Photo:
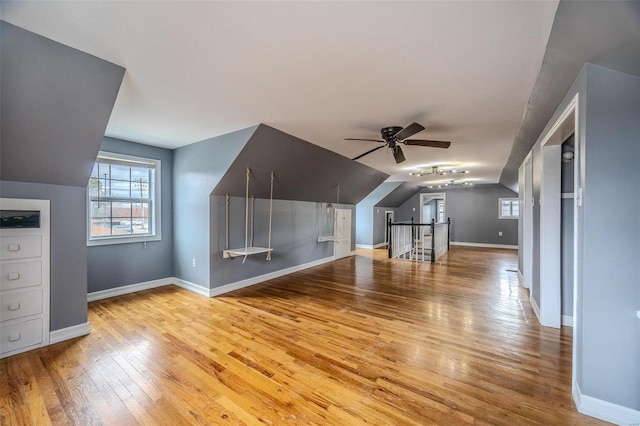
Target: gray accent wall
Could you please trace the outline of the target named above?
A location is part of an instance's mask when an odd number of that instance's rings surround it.
[[[0,20],[0,65],[2,102],[0,114],[1,128],[0,149],[2,153],[0,160],[0,179],[14,181],[44,183],[78,187],[87,185],[89,175],[103,136],[125,71],[122,67],[53,41]]]
[[[86,235],[86,189],[82,187],[77,187],[6,181],[0,181],[0,197],[50,200],[51,216],[51,276],[50,327],[51,331],[58,330],[87,322],[87,258]]]
[[[88,291],[92,292],[174,276],[173,237],[173,202],[172,198],[173,186],[173,151],[168,149],[160,148],[113,138],[105,137],[99,150],[161,160],[161,240],[144,243],[132,243],[92,246],[88,248]]]
[[[407,182],[403,182],[385,197],[375,204],[378,206],[398,207],[408,200],[410,198],[417,193],[422,190],[421,186],[411,183]]]
[[[376,188],[361,201],[356,205],[356,244],[371,246],[384,242],[384,232],[382,232],[382,238],[380,239],[381,232],[379,231],[380,223],[375,223],[380,221],[379,215],[382,215],[382,222],[384,222],[384,211],[379,208],[373,207],[381,200],[386,197],[396,189],[403,184],[401,182],[384,182]]]
[[[210,195],[253,134],[257,127],[252,127],[228,134],[206,140],[179,148],[174,151],[173,187],[174,273],[176,277],[206,288],[210,288],[210,279],[212,272],[210,262],[210,247],[211,229],[216,229],[211,223]],[[195,258],[195,267],[192,265]]]
[[[587,64],[561,103],[545,129],[549,130],[577,93],[579,97],[577,116],[579,120],[575,144],[575,190],[583,189],[583,203],[576,211],[576,242],[574,249],[576,259],[575,280],[574,340],[575,380],[583,395],[635,410],[640,410],[640,322],[635,315],[640,306],[640,263],[637,258],[640,251],[640,222],[637,215],[640,210],[640,193],[637,186],[640,181],[640,119],[640,78]],[[535,204],[539,204],[541,169],[534,167],[534,184],[537,188]],[[541,141],[544,131],[533,148],[534,164],[541,161]],[[539,294],[539,276],[533,276],[532,298]],[[541,224],[534,232],[534,242],[538,242],[545,226]],[[534,271],[540,267],[539,252],[534,248]],[[533,214],[539,218],[539,209]]]
[[[431,190],[424,189],[412,197],[395,210],[395,222],[409,221],[413,218],[415,222],[420,222],[420,193],[445,193],[445,207],[446,215],[451,218],[450,241],[456,242],[509,245],[518,245],[518,219],[499,219],[499,198],[517,198],[517,194],[500,184],[490,184],[488,185],[477,185],[471,188],[458,188]],[[501,231],[503,236],[497,235]]]
[[[225,196],[212,196],[211,201],[211,288],[217,287],[330,257],[334,255],[333,242],[317,242],[318,237],[321,236],[321,224],[323,220],[323,212],[318,203],[287,200],[273,200],[271,248],[273,248],[271,261],[266,261],[266,253],[249,256],[243,264],[243,257],[223,259],[223,251],[226,247],[226,228],[225,224],[226,210]],[[245,248],[245,197],[230,197],[229,210],[229,248]],[[268,248],[269,244],[268,236],[269,226],[269,199],[255,199],[253,245],[249,238],[249,245]],[[340,205],[339,208],[349,208],[353,210],[353,206]]]
[[[270,172],[275,171],[274,198],[288,200],[336,203],[340,186],[339,203],[355,205],[389,176],[377,170],[261,123],[213,191],[213,195],[245,196],[246,167],[251,169],[250,189],[252,194],[259,198],[270,198]]]

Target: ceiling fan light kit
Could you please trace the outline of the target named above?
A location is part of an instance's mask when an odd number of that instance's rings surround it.
[[[387,147],[391,150],[397,164],[404,162],[406,159],[399,144],[414,146],[441,148],[449,148],[451,142],[447,141],[438,141],[419,139],[406,139],[425,129],[421,124],[414,122],[404,128],[397,126],[391,126],[382,128],[380,132],[382,140],[376,139],[369,139],[347,138],[345,140],[365,141],[383,143],[384,145],[379,146],[351,159],[357,160],[380,149]]]
[[[443,176],[447,175],[466,174],[470,172],[467,170],[454,170],[456,169],[448,170],[443,170],[438,168],[438,166],[433,166],[430,171],[423,171],[421,170],[408,173],[413,176],[421,177],[427,175],[439,175]]]

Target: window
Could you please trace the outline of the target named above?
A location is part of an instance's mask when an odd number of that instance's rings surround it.
[[[519,200],[516,198],[499,198],[499,219],[519,219]]]
[[[88,195],[88,245],[98,245],[150,241],[160,239],[160,161],[106,152],[100,152],[92,170],[87,191]]]

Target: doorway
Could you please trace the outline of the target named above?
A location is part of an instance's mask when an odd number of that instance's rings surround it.
[[[384,236],[385,234],[384,243],[386,245],[388,245],[389,241],[388,223],[390,222],[393,223],[394,219],[394,212],[392,211],[385,211],[385,220],[383,225],[384,227]]]
[[[446,214],[445,193],[422,193],[420,196],[420,216],[419,223],[430,223],[433,218],[436,223],[446,222]]]
[[[334,259],[339,259],[351,255],[351,210],[347,209],[335,209],[335,224]]]

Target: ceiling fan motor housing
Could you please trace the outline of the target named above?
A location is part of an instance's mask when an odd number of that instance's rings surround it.
[[[395,142],[396,140],[394,137],[399,131],[403,129],[403,127],[397,126],[390,126],[381,129],[381,135],[384,140],[388,142],[392,142],[391,141]]]

